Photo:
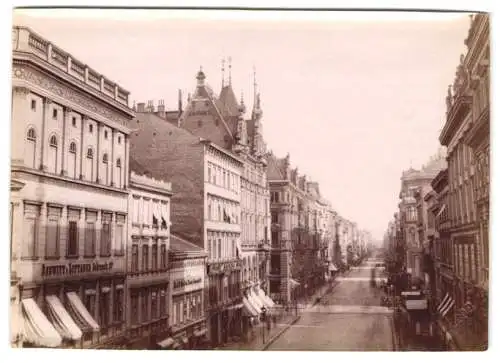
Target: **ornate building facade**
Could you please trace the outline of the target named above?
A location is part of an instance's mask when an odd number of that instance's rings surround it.
[[[453,300],[455,305],[453,330],[455,339],[458,346],[474,349],[484,349],[487,344],[487,298],[489,277],[489,149],[489,17],[486,13],[471,16],[471,26],[466,40],[467,54],[461,56],[454,83],[448,88],[446,121],[440,136],[440,143],[448,148],[449,198],[449,208],[451,223],[452,256],[455,263],[454,268],[455,280],[453,290]],[[473,341],[475,337],[479,337],[479,341]]]
[[[116,84],[28,28],[13,27],[12,106],[12,124],[11,177],[14,182],[24,185],[16,194],[17,200],[13,207],[12,261],[17,267],[19,283],[24,344],[32,346],[108,347],[121,345],[125,334],[124,289],[126,275],[125,254],[127,230],[128,172],[130,123],[135,114],[128,106],[128,92]]]

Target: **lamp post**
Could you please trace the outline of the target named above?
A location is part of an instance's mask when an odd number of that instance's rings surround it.
[[[265,344],[265,331],[266,325],[265,327],[266,319],[266,311],[267,311],[265,307],[263,307],[261,309],[262,315],[262,319],[263,323],[262,326],[262,334],[263,344]]]

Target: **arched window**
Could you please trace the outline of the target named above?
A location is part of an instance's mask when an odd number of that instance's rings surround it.
[[[104,153],[102,159],[102,161],[103,165],[101,166],[101,170],[99,173],[101,174],[102,172],[102,179],[105,185],[108,185],[109,183],[109,175],[108,158],[108,154],[106,153]]]
[[[116,161],[116,176],[114,182],[116,185],[116,187],[121,188],[122,186],[122,165],[121,160],[119,157]]]
[[[31,141],[36,141],[36,133],[34,128],[29,128],[27,134],[27,139]]]
[[[56,135],[52,135],[49,139],[48,161],[48,170],[53,173],[57,173],[58,157],[58,143]]]
[[[87,158],[89,159],[93,159],[93,150],[92,148],[88,148],[87,153]]]
[[[94,168],[94,162],[93,160],[94,154],[93,150],[90,146],[87,150],[86,156],[85,167],[85,174],[86,180],[92,181],[96,181],[94,179],[94,172],[93,174]]]
[[[106,154],[103,154],[103,158],[102,162],[106,164],[108,163],[108,154],[104,153]]]
[[[75,142],[71,142],[69,146],[69,151],[70,155],[68,157],[67,164],[67,168],[68,176],[71,177],[76,178],[76,159],[77,147]]]
[[[25,151],[24,158],[26,165],[32,168],[35,168],[36,160],[36,132],[34,128],[30,127],[28,130],[26,135],[27,141],[25,145]]]
[[[57,137],[54,135],[53,134],[50,138],[50,139],[49,143],[51,147],[57,147]]]

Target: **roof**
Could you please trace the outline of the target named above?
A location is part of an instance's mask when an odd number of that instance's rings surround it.
[[[267,164],[268,162],[267,171],[267,176],[268,180],[272,181],[273,180],[285,180],[286,178],[286,172],[284,169],[284,163],[285,159],[283,158],[278,158],[272,153],[268,153],[267,156]]]
[[[206,256],[204,249],[190,242],[183,238],[171,233],[170,236],[170,248],[169,252],[173,257],[182,258],[195,258],[197,257],[202,258]]]
[[[231,85],[225,85],[221,90],[219,97],[220,102],[223,108],[222,112],[224,116],[239,116],[238,103]]]

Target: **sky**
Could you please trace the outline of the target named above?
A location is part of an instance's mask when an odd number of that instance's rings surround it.
[[[438,135],[445,123],[445,100],[448,85],[453,82],[470,22],[467,14],[433,13],[409,13],[319,12],[299,13],[230,11],[106,10],[15,10],[14,25],[26,25],[92,68],[131,92],[131,99],[140,102],[164,99],[167,109],[177,109],[178,88],[182,90],[185,104],[188,93],[195,90],[197,72],[202,66],[209,84],[218,94],[222,83],[221,60],[231,56],[233,88],[238,98],[243,94],[249,117],[253,99],[253,70],[255,66],[257,90],[261,95],[264,137],[269,149],[280,157],[290,153],[291,164],[313,181],[319,182],[321,193],[341,215],[373,233],[375,238],[381,239],[397,207],[401,173],[410,167],[419,168],[439,149]]]

